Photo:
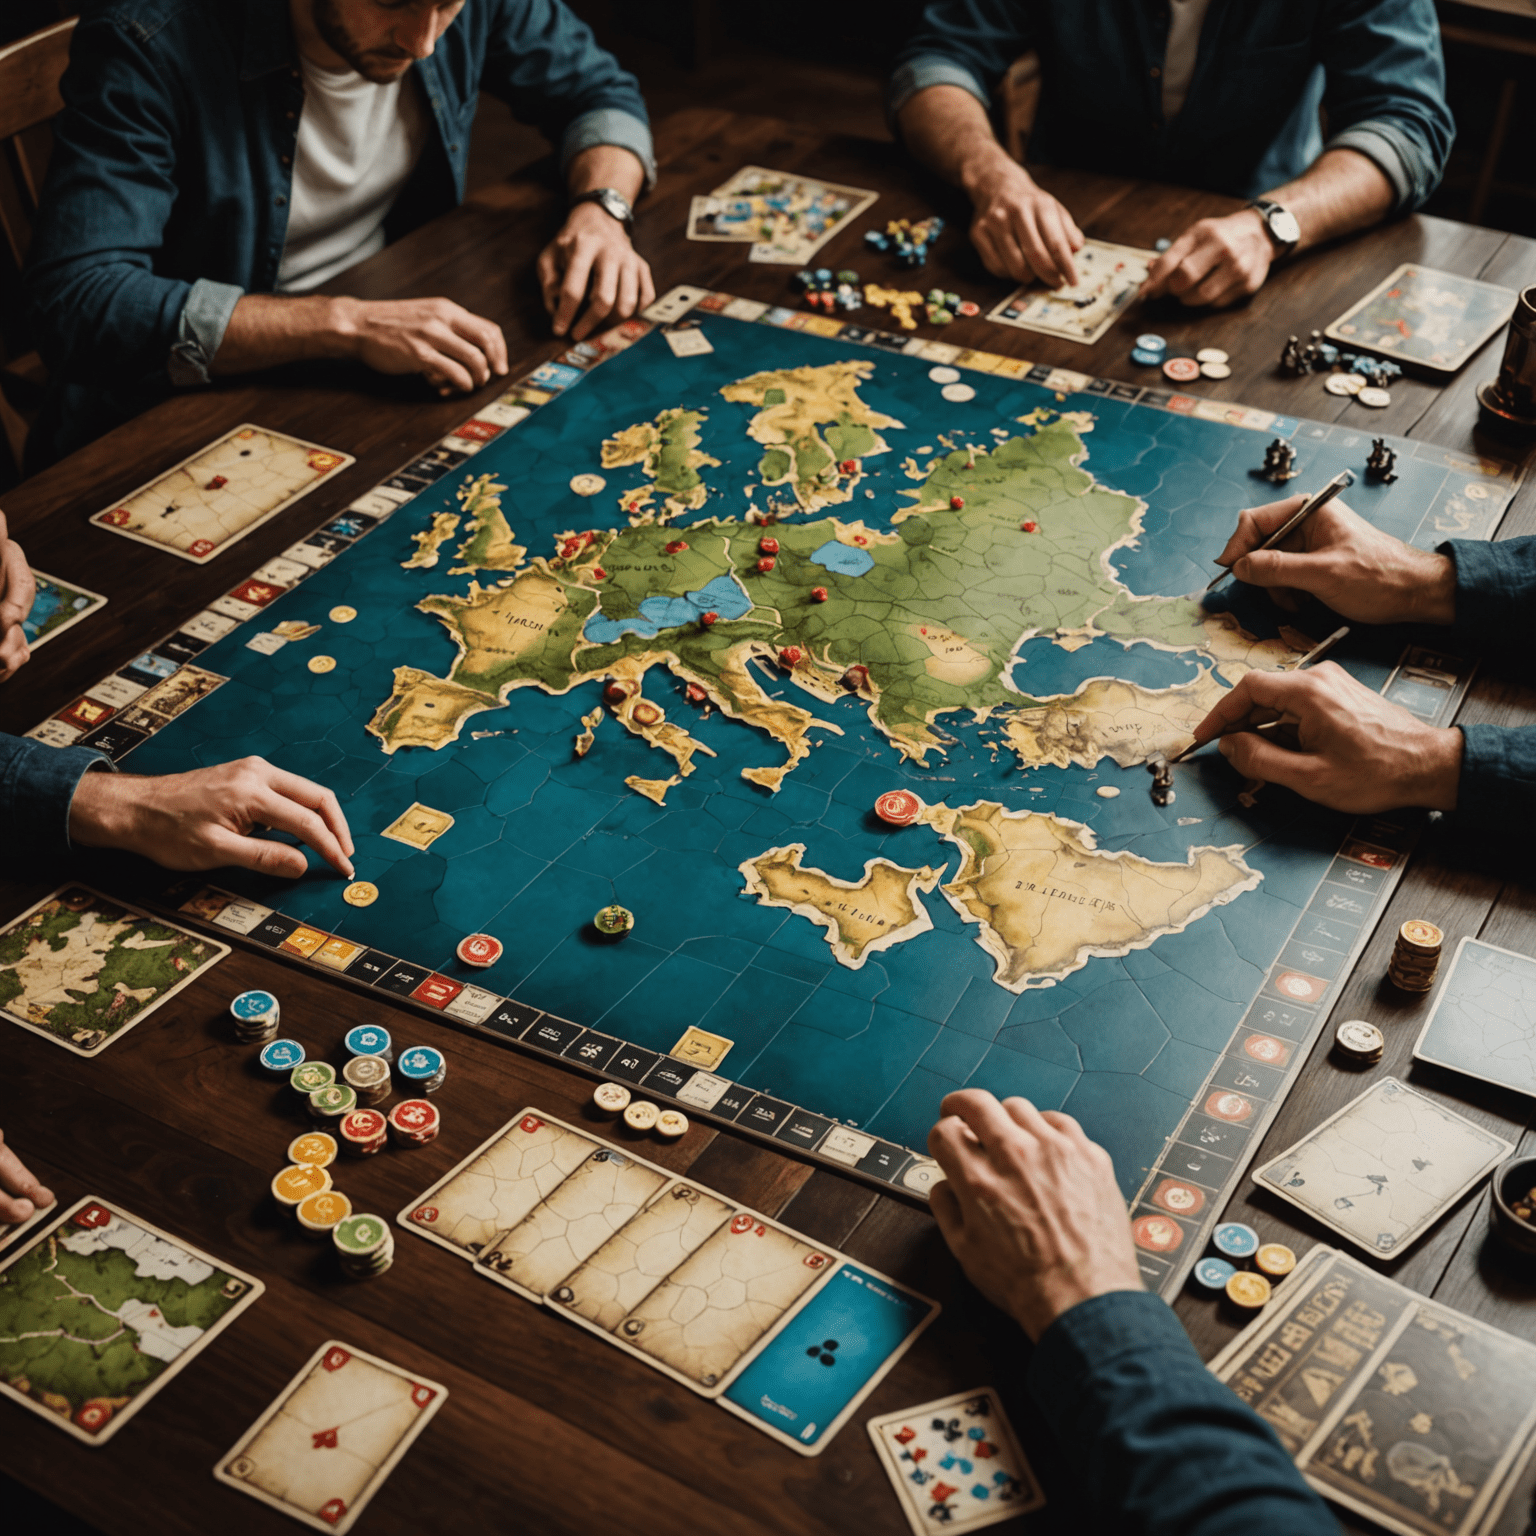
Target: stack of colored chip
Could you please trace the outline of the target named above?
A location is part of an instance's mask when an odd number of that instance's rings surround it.
[[[1193,1272],[1196,1282],[1202,1287],[1213,1292],[1225,1292],[1227,1282],[1236,1271],[1235,1266],[1227,1260],[1216,1256],[1207,1256],[1198,1261]]]
[[[1229,362],[1229,354],[1220,348],[1203,348],[1196,352],[1196,360],[1200,366],[1201,375],[1208,378],[1221,379],[1229,377],[1232,371]]]
[[[1224,1288],[1227,1296],[1235,1305],[1244,1310],[1257,1311],[1267,1304],[1273,1292],[1270,1283],[1263,1275],[1247,1271],[1236,1271],[1228,1279]]]
[[[382,1056],[360,1055],[352,1058],[343,1068],[343,1080],[355,1090],[359,1105],[374,1106],[386,1101],[392,1090],[392,1081],[389,1063]]]
[[[1219,1253],[1234,1262],[1245,1261],[1255,1254],[1259,1246],[1258,1236],[1254,1229],[1244,1223],[1228,1222],[1218,1226],[1213,1234],[1212,1240]]]
[[[394,1242],[391,1228],[383,1218],[370,1214],[353,1214],[340,1219],[331,1230],[332,1242],[342,1271],[348,1278],[363,1279],[382,1274],[390,1268],[394,1255]]]
[[[263,1043],[275,1039],[280,1021],[280,1004],[273,994],[264,990],[252,990],[241,993],[231,1002],[229,1010],[233,1020],[236,1039],[241,1043]]]
[[[407,1148],[425,1145],[435,1140],[439,1132],[441,1122],[440,1111],[427,1099],[409,1099],[395,1105],[388,1115],[389,1135],[396,1145]]]
[[[1166,354],[1167,344],[1166,339],[1153,333],[1145,333],[1137,337],[1135,346],[1131,354],[1132,361],[1143,366],[1160,367]]]
[[[1381,1061],[1384,1053],[1385,1038],[1383,1032],[1376,1026],[1364,1020],[1349,1020],[1340,1024],[1336,1032],[1336,1047],[1341,1057],[1355,1065],[1373,1065]]]
[[[286,1151],[291,1164],[311,1166],[317,1168],[327,1168],[335,1161],[338,1151],[338,1143],[334,1137],[324,1131],[308,1131],[294,1138]]]
[[[393,1061],[392,1039],[388,1031],[379,1025],[358,1025],[348,1032],[344,1039],[345,1048],[352,1056],[379,1056],[387,1062]]]
[[[406,1090],[428,1094],[434,1092],[442,1085],[446,1075],[446,1060],[442,1053],[431,1047],[420,1046],[403,1049],[397,1067]]]
[[[273,1040],[263,1047],[258,1059],[262,1070],[275,1079],[287,1081],[293,1069],[305,1061],[305,1050],[299,1042],[289,1039]]]
[[[657,1134],[666,1140],[677,1140],[686,1135],[689,1128],[689,1121],[683,1113],[677,1110],[667,1109],[660,1112],[655,1127]]]
[[[593,1105],[600,1113],[611,1116],[621,1113],[629,1105],[632,1096],[630,1090],[621,1083],[605,1082],[598,1085],[594,1091],[592,1098]]]
[[[321,1238],[328,1236],[339,1222],[351,1214],[351,1201],[343,1194],[333,1188],[308,1195],[299,1202],[296,1212],[299,1227],[308,1237]]]
[[[339,1123],[338,1133],[342,1147],[351,1155],[370,1156],[384,1149],[388,1138],[388,1122],[386,1116],[375,1108],[357,1108],[345,1115]]]
[[[357,1108],[357,1093],[349,1084],[333,1082],[309,1095],[310,1116],[319,1124],[325,1126],[338,1125],[343,1118]]]
[[[289,1081],[294,1093],[307,1101],[312,1094],[335,1083],[336,1079],[335,1071],[328,1063],[312,1060],[303,1062],[291,1071]]]
[[[330,1190],[333,1178],[327,1169],[310,1164],[294,1164],[281,1170],[271,1181],[271,1193],[280,1210],[292,1213],[303,1199],[315,1193]]]
[[[502,958],[503,946],[501,941],[488,934],[477,933],[466,936],[456,947],[456,955],[462,963],[478,968],[494,966]]]
[[[1401,925],[1388,971],[1388,979],[1401,990],[1418,993],[1428,992],[1434,985],[1444,939],[1442,930],[1426,920],[1408,920]]]

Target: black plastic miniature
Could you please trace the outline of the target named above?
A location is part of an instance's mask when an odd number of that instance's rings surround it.
[[[1146,765],[1153,778],[1150,793],[1153,803],[1160,808],[1166,807],[1174,802],[1176,795],[1173,785],[1173,767],[1165,755],[1159,754],[1147,761]]]
[[[1396,454],[1385,442],[1384,438],[1373,438],[1371,451],[1366,462],[1365,471],[1368,480],[1380,483],[1389,484],[1395,482],[1398,477],[1395,472]]]
[[[1294,447],[1280,438],[1274,438],[1266,448],[1263,466],[1249,471],[1251,475],[1269,480],[1272,484],[1282,484],[1295,477],[1298,472]]]

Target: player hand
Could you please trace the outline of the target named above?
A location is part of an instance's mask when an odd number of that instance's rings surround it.
[[[30,659],[30,651],[22,625],[32,607],[36,593],[35,582],[20,545],[10,538],[4,514],[0,511],[0,681],[5,681]]]
[[[1200,219],[1175,240],[1151,265],[1139,296],[1143,301],[1170,294],[1179,298],[1184,305],[1221,307],[1233,304],[1256,293],[1266,279],[1275,251],[1265,226],[1255,211],[1246,209],[1224,217]]]
[[[1197,746],[1234,728],[1237,733],[1221,736],[1220,751],[1244,777],[1277,784],[1339,811],[1372,814],[1410,805],[1450,811],[1456,807],[1463,741],[1458,729],[1431,727],[1367,687],[1333,662],[1322,662],[1303,672],[1249,672],[1211,711],[1193,732]],[[1244,727],[1262,718],[1296,721],[1298,748],[1289,750]]]
[[[1022,284],[1037,279],[1051,289],[1076,284],[1079,276],[1072,256],[1083,247],[1085,238],[1065,206],[1037,185],[1017,163],[999,154],[974,182],[966,181],[975,211],[969,234],[989,272]]]
[[[336,300],[337,327],[343,336],[348,354],[383,374],[419,373],[443,395],[454,391],[469,392],[486,384],[494,376],[506,375],[509,368],[505,340],[499,327],[442,297],[393,301],[362,301],[346,298]]]
[[[289,844],[252,837],[253,830],[265,828],[292,833],[318,852],[333,868],[350,879],[354,872],[350,857],[355,848],[347,823],[332,791],[253,756],[235,762],[159,778],[91,771],[82,776],[70,807],[69,830],[71,841],[82,846],[111,847],[139,853],[170,869],[199,871],[233,864],[267,874],[298,878],[309,868],[303,852]]]
[[[559,233],[538,257],[537,271],[546,310],[553,318],[553,333],[580,341],[607,319],[621,320],[650,305],[656,297],[650,266],[634,249],[624,226],[594,203],[582,203],[572,209]],[[575,318],[584,298],[588,301],[584,313]]]
[[[49,1207],[55,1203],[54,1193],[43,1186],[4,1142],[3,1133],[0,1133],[0,1222],[15,1223],[24,1221],[31,1217],[36,1209]]]
[[[927,1144],[947,1177],[930,1192],[930,1207],[945,1239],[974,1285],[1037,1341],[1054,1319],[1080,1302],[1113,1291],[1142,1289],[1124,1197],[1120,1193],[1109,1154],[1090,1140],[1073,1117],[1054,1111],[1039,1112],[1027,1099],[1013,1097],[1001,1102],[985,1090],[965,1089],[947,1095]]]
[[[1343,617],[1363,623],[1425,622],[1446,625],[1453,623],[1456,573],[1451,557],[1418,550],[1375,528],[1337,497],[1312,514],[1284,544],[1271,551],[1256,548],[1301,507],[1304,498],[1299,495],[1240,514],[1237,528],[1216,561],[1244,583],[1268,589],[1277,605],[1294,612],[1305,595],[1313,595]]]

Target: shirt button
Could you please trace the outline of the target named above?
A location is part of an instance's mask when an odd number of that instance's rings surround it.
[[[287,199],[282,195],[278,195],[274,197],[274,205],[278,207],[285,206]]]
[[[1159,67],[1153,66],[1149,72],[1151,78],[1155,80],[1160,78],[1162,72]]]
[[[281,157],[281,164],[285,166],[290,166],[292,162],[290,156],[285,155]]]

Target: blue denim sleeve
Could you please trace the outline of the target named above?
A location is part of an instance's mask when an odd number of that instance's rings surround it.
[[[81,776],[97,765],[112,769],[111,761],[103,754],[81,747],[56,748],[31,739],[0,734],[0,827],[4,827],[6,854],[24,866],[66,856],[70,851],[68,824],[70,805]]]
[[[1421,206],[1439,183],[1455,134],[1454,120],[1445,99],[1445,75],[1438,20],[1433,0],[1336,0],[1326,7],[1318,53],[1327,75],[1323,103],[1330,133],[1324,149],[1351,148],[1373,160],[1390,179],[1397,193],[1397,212],[1408,213]]]
[[[1116,1536],[1232,1536],[1233,1532],[1262,1532],[1264,1536],[1324,1536],[1339,1529],[1323,1501],[1309,1488],[1269,1427],[1222,1383],[1209,1374],[1172,1311],[1152,1294],[1126,1291],[1096,1297],[1065,1312],[1042,1335],[1028,1370],[1027,1389],[1055,1429],[1059,1455],[1083,1501],[1085,1529],[1116,1532]]]
[[[1034,44],[1028,5],[1023,0],[932,0],[922,11],[918,27],[899,54],[887,93],[887,107],[892,120],[910,97],[934,84],[953,84],[967,90],[989,107],[992,93],[1013,62]]]
[[[1528,644],[1536,637],[1536,535],[1496,542],[1453,539],[1438,546],[1436,552],[1450,556],[1456,567],[1455,621],[1453,626],[1457,639],[1477,648],[1508,644],[1512,638]]]

